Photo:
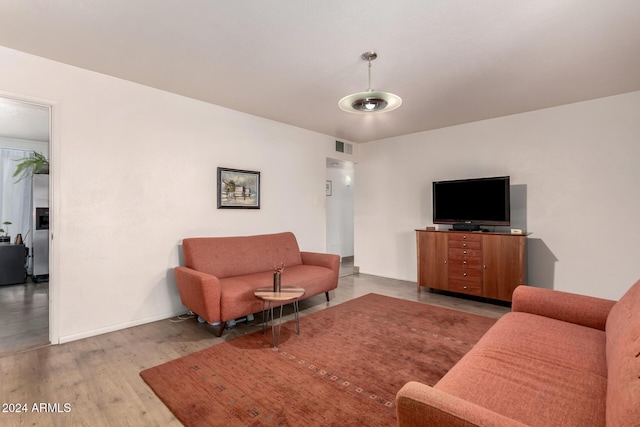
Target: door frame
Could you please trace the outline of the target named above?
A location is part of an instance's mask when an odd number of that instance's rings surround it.
[[[56,233],[60,226],[59,215],[59,203],[58,192],[60,175],[58,167],[60,152],[58,145],[59,137],[59,105],[57,101],[8,92],[0,90],[0,97],[26,103],[34,104],[49,108],[49,210],[50,214],[49,235],[49,332],[49,344],[60,344],[59,305],[59,240]]]

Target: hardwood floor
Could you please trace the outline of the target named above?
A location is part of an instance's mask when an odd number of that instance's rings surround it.
[[[34,283],[30,281],[24,284],[0,286],[0,357],[23,350],[49,344],[49,330],[48,325],[49,319],[48,282]]]
[[[241,323],[218,339],[215,334],[218,328],[199,323],[193,318],[181,321],[176,318],[151,323],[60,345],[43,347],[0,358],[0,400],[2,404],[27,404],[27,413],[10,413],[0,412],[0,425],[5,426],[180,426],[181,424],[146,385],[138,374],[142,370],[260,329],[260,316],[256,316],[256,320],[248,324]],[[344,302],[368,293],[377,293],[497,318],[510,310],[505,307],[432,293],[424,290],[418,295],[415,283],[359,274],[340,277],[338,288],[330,293],[331,301],[327,303],[323,293],[300,302],[301,316]],[[48,403],[55,412],[32,412],[34,404]],[[287,320],[293,317],[288,310]]]

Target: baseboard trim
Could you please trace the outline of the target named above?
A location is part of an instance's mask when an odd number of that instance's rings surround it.
[[[179,312],[169,312],[127,322],[92,330],[70,335],[60,337],[59,344],[62,344],[107,333],[114,332],[120,330],[153,322],[168,319],[185,313],[184,309]]]

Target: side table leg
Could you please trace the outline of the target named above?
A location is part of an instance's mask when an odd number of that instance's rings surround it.
[[[275,330],[274,332],[275,326],[274,313],[273,306],[273,302],[269,300],[269,313],[271,317],[271,321],[272,343],[276,348],[278,346],[275,342]]]
[[[282,316],[283,312],[283,308],[284,304],[281,304],[280,307],[280,315],[279,319],[277,336],[276,340],[274,343],[274,347],[277,348],[279,344],[279,341],[281,332]],[[274,321],[274,325],[275,327],[275,323]]]
[[[266,302],[263,298],[262,303],[262,328],[263,336],[266,332],[265,313],[265,304]]]
[[[294,314],[296,325],[296,332],[299,336],[300,334],[299,315],[299,303],[298,299],[295,299],[293,303],[294,309]]]

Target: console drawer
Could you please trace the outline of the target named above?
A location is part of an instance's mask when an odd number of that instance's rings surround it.
[[[464,255],[460,256],[450,255],[449,258],[449,267],[454,268],[474,269],[481,270],[482,268],[482,258],[478,256],[470,256]]]
[[[475,282],[481,285],[482,281],[482,271],[483,270],[479,269],[455,268],[449,267],[449,277],[450,281],[458,280],[468,282]]]
[[[479,296],[482,296],[482,283],[475,283],[463,281],[454,280],[450,280],[449,285],[449,291]]]
[[[449,235],[449,239],[450,243],[453,240],[460,241],[477,242],[481,242],[482,240],[482,234],[464,233],[452,233],[450,234]]]
[[[474,249],[462,249],[454,248],[448,250],[448,254],[449,258],[464,259],[473,257],[482,258],[482,251]]]
[[[449,240],[448,245],[449,243],[449,248],[456,248],[465,249],[480,250],[481,248],[481,241],[477,241],[457,240]]]

